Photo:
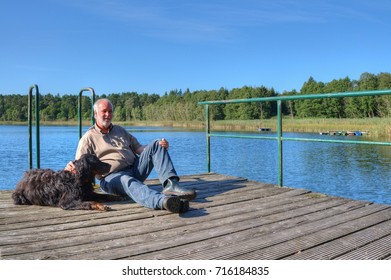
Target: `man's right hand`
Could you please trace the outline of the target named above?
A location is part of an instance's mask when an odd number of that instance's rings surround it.
[[[64,169],[67,171],[73,172],[75,170],[75,166],[73,162],[74,161],[70,161],[66,166]]]

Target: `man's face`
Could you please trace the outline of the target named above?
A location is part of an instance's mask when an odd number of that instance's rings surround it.
[[[104,100],[99,103],[97,111],[95,113],[95,118],[97,123],[100,127],[108,129],[110,126],[112,120],[112,116],[113,112],[112,107],[110,103]]]

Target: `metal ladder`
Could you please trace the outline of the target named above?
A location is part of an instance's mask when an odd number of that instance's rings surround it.
[[[32,128],[33,124],[32,119],[33,90],[35,89],[35,100],[34,104],[35,114],[35,138],[36,164],[36,168],[40,168],[40,129],[39,106],[39,95],[40,95],[38,86],[35,84],[29,88],[28,99],[28,153],[29,169],[33,169],[33,145]],[[91,101],[91,122],[93,126],[95,122],[94,115],[93,106],[95,102],[95,92],[93,88],[89,87],[80,90],[78,98],[78,118],[79,136],[79,140],[82,136],[82,117],[81,110],[82,96],[84,92],[90,92],[92,96]]]

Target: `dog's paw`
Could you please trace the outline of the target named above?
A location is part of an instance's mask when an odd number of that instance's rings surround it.
[[[105,211],[110,211],[113,209],[109,206],[101,203],[93,202],[95,203],[91,203],[91,208],[92,210]]]
[[[113,210],[110,206],[106,205],[102,205],[102,208],[98,210],[105,211],[109,211]]]

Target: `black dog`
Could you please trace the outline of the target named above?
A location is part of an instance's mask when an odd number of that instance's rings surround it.
[[[63,170],[56,172],[50,169],[36,169],[27,171],[24,176],[17,185],[15,191],[12,195],[15,204],[24,205],[56,206],[66,210],[98,210],[105,211],[112,209],[108,206],[96,201],[108,201],[125,200],[121,198],[106,194],[99,194],[94,192],[93,185],[95,175],[99,175],[106,174],[110,169],[110,164],[101,162],[95,155],[83,155],[80,159],[74,161],[75,168],[74,172]]]

